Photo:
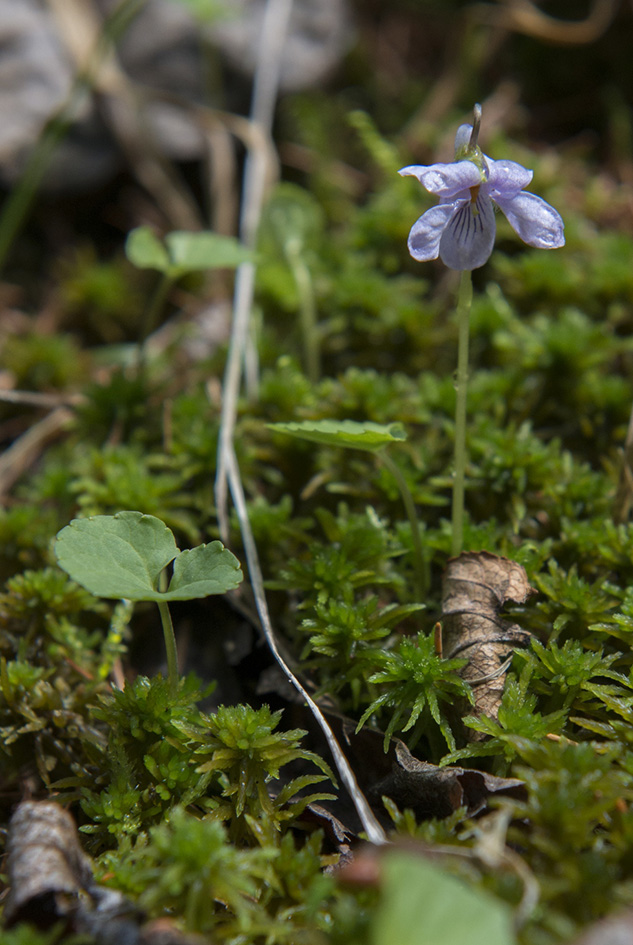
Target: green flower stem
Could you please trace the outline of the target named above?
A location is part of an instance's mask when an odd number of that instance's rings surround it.
[[[143,322],[139,342],[139,360],[144,361],[144,351],[147,340],[158,322],[158,318],[167,298],[168,294],[174,283],[174,277],[168,273],[163,273],[155,288],[153,293],[144,313]]]
[[[473,292],[472,285],[472,274],[470,270],[464,270],[461,274],[457,304],[458,338],[458,359],[456,379],[456,400],[453,491],[452,510],[452,556],[459,555],[463,549],[463,533],[466,451],[466,417],[468,374],[469,322]]]
[[[286,247],[286,254],[293,274],[299,297],[299,310],[304,352],[304,363],[307,375],[311,383],[315,384],[319,381],[321,374],[320,343],[317,322],[316,308],[312,278],[309,269],[298,250],[293,247]]]
[[[414,573],[414,588],[416,601],[423,601],[425,590],[429,585],[429,579],[427,563],[423,551],[419,524],[412,494],[400,469],[385,450],[376,454],[392,475],[400,493],[411,529],[415,564]]]
[[[168,674],[169,681],[172,692],[177,690],[179,679],[179,674],[176,642],[170,612],[166,601],[157,601],[163,629],[166,651]]]

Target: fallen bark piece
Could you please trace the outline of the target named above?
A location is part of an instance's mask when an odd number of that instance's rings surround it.
[[[444,656],[448,658],[465,658],[469,661],[460,674],[473,687],[474,703],[471,714],[497,717],[505,682],[505,676],[515,648],[527,646],[532,634],[498,616],[505,602],[523,603],[536,591],[529,585],[525,570],[521,565],[509,559],[482,551],[464,553],[449,561],[444,575],[442,609],[442,635]],[[477,740],[483,737],[480,733],[469,732],[467,738]]]
[[[77,828],[71,815],[61,805],[46,801],[28,801],[20,804],[11,818],[7,847],[7,871],[10,886],[4,913],[5,928],[25,921],[44,931],[59,923],[63,926],[63,942],[66,936],[85,935],[97,945],[198,945],[205,940],[181,933],[166,920],[143,924],[144,914],[119,892],[94,883],[91,861],[81,848]]]
[[[4,927],[9,928],[24,920],[44,931],[57,923],[63,923],[62,943],[67,937],[86,936],[97,945],[208,945],[209,938],[182,932],[167,918],[144,922],[144,914],[119,892],[94,883],[91,861],[81,848],[75,823],[71,815],[54,801],[26,801],[18,806],[10,821],[7,847],[9,891],[4,912]]]
[[[13,815],[10,824],[7,849],[8,855],[8,874],[10,889],[4,913],[7,928],[24,919],[44,929],[61,920],[69,920],[77,909],[81,891],[92,883],[92,872],[89,860],[80,847],[75,824],[70,814],[56,803],[27,801],[20,804]]]

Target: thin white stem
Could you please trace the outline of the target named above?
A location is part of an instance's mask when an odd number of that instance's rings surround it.
[[[373,844],[383,844],[387,842],[385,832],[375,817],[365,797],[359,787],[354,774],[332,730],[320,709],[285,662],[277,646],[265,594],[262,575],[257,551],[249,520],[244,492],[235,453],[232,444],[227,455],[227,475],[233,500],[239,521],[249,574],[251,584],[264,635],[272,653],[284,674],[305,700],[322,730],[330,748],[340,777],[350,795],[368,838]]]
[[[248,344],[250,319],[254,294],[255,266],[250,262],[241,265],[236,272],[234,296],[234,310],[229,350],[225,372],[215,488],[215,499],[220,535],[226,543],[229,534],[227,470],[229,452],[232,448],[243,363]],[[282,48],[294,0],[268,0],[265,11],[258,64],[254,82],[251,115],[253,125],[260,128],[264,141],[269,142],[275,103],[278,91]],[[269,147],[263,146],[249,149],[245,162],[242,205],[239,230],[242,242],[249,248],[254,247],[262,209],[269,169]],[[251,383],[251,391],[257,375],[255,352],[251,351],[246,355]]]

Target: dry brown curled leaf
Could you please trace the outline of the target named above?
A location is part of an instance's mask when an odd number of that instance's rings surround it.
[[[44,929],[61,919],[69,919],[77,907],[79,895],[92,881],[91,864],[79,845],[75,823],[69,813],[59,805],[52,802],[27,801],[19,805],[11,819],[8,842],[8,871],[10,890],[5,909],[5,923],[9,926],[21,920],[27,920]]]
[[[421,819],[446,817],[462,807],[470,817],[487,809],[490,795],[507,796],[521,799],[525,797],[525,784],[519,779],[497,777],[482,771],[452,766],[442,768],[414,757],[405,744],[394,738],[390,772],[373,786],[368,796],[377,801],[379,797],[389,796],[401,810],[410,809]]]
[[[444,656],[448,658],[467,658],[468,663],[461,672],[462,677],[473,686],[474,704],[471,714],[496,718],[505,683],[505,676],[515,648],[528,646],[531,633],[500,617],[500,611],[506,602],[524,603],[535,590],[529,585],[525,568],[510,559],[483,551],[464,553],[448,561],[443,581],[442,618]],[[480,737],[476,732],[468,736],[473,739]]]
[[[393,827],[382,798],[389,797],[400,810],[411,809],[418,819],[445,818],[461,808],[465,808],[467,815],[473,817],[488,809],[490,798],[505,796],[525,800],[526,792],[524,782],[514,778],[497,777],[482,771],[460,767],[455,765],[440,767],[415,757],[401,740],[393,737],[385,754],[383,733],[367,728],[355,734],[353,722],[339,719],[341,726],[341,741],[345,746],[362,790],[366,793],[375,813],[387,829]],[[353,830],[354,826],[346,812],[337,810],[337,814]]]
[[[61,805],[48,801],[26,801],[18,805],[10,821],[7,849],[7,866],[9,890],[4,911],[4,921],[7,928],[25,921],[45,931],[60,922],[65,933],[84,935],[98,943],[124,942],[128,945],[204,945],[205,940],[197,936],[182,933],[165,919],[143,924],[143,914],[119,892],[95,884],[90,859],[82,850],[73,817]]]

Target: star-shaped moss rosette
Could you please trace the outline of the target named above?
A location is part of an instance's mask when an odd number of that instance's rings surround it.
[[[57,534],[54,551],[59,565],[70,577],[97,597],[138,601],[156,601],[160,610],[166,644],[169,678],[175,687],[178,677],[175,642],[167,602],[189,600],[224,593],[237,587],[244,578],[237,558],[218,541],[182,551],[178,549],[173,533],[159,518],[136,511],[122,511],[114,515],[100,515],[74,520]],[[165,570],[170,564],[174,568],[167,587]]]
[[[268,424],[269,429],[286,434],[321,445],[359,450],[376,454],[392,475],[400,493],[411,529],[415,564],[415,588],[417,599],[423,598],[422,590],[425,584],[425,564],[414,500],[406,481],[399,467],[389,455],[387,448],[391,445],[401,443],[408,437],[401,423],[380,424],[370,421],[363,421],[323,419],[311,421],[279,423]]]

